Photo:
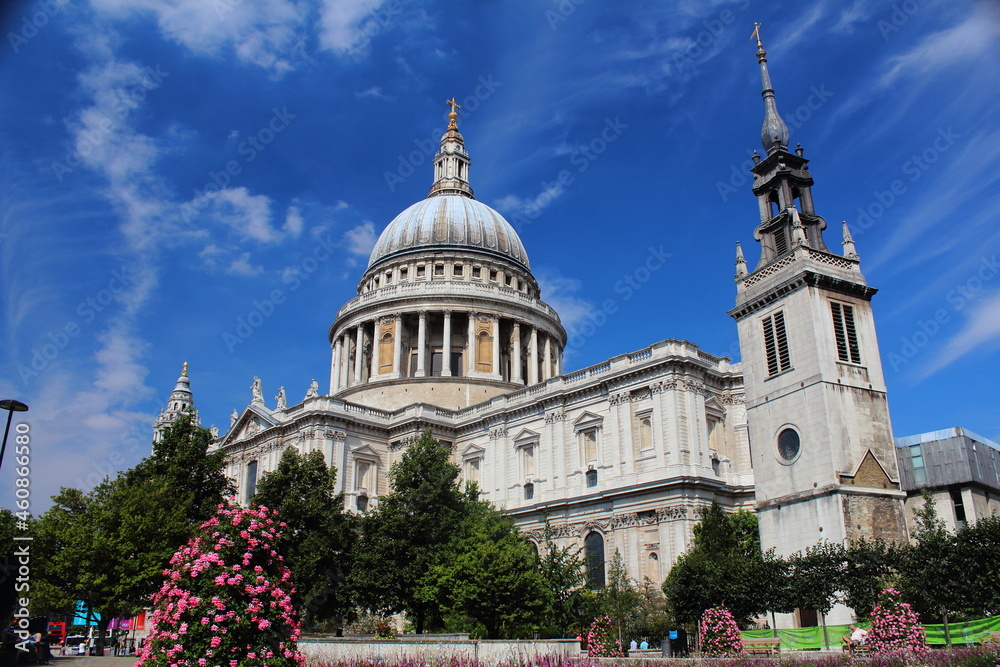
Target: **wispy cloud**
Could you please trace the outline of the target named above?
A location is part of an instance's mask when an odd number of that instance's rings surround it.
[[[960,331],[946,342],[943,348],[921,371],[921,375],[925,378],[984,346],[995,348],[1000,347],[1000,290],[993,290],[990,294],[985,294],[972,304]]]
[[[996,48],[1000,32],[1000,13],[994,5],[984,2],[978,4],[965,20],[958,24],[928,35],[913,48],[890,59],[887,68],[880,81],[881,85],[891,85],[903,76],[921,76],[968,61],[978,59]]]
[[[348,251],[352,254],[360,257],[367,258],[373,249],[378,238],[372,221],[365,221],[356,227],[347,231],[344,236],[347,246]]]

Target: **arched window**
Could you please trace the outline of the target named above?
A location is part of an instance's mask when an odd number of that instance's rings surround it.
[[[647,568],[645,575],[655,583],[660,583],[660,568],[658,554],[654,552],[649,553],[646,566]]]
[[[587,571],[587,575],[588,585],[593,589],[603,588],[605,584],[604,540],[602,534],[595,532],[591,532],[585,537],[584,544],[585,560]]]

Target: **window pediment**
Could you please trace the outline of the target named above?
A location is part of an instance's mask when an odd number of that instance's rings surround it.
[[[381,463],[381,455],[369,445],[365,444],[351,449],[351,453],[355,459],[363,459]]]
[[[461,455],[463,460],[469,460],[483,457],[485,453],[485,449],[473,444],[464,449]]]
[[[588,411],[586,411],[573,421],[574,430],[577,432],[588,429],[601,427],[605,418],[601,416]]]
[[[515,448],[538,443],[540,437],[538,433],[528,429],[523,429],[513,438]]]

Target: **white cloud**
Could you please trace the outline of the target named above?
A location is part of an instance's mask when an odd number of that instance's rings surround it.
[[[982,57],[991,57],[1000,36],[1000,15],[995,8],[987,3],[980,3],[972,13],[960,24],[941,30],[926,37],[914,48],[890,59],[888,63],[888,70],[880,80],[883,85],[891,84],[904,74],[924,76],[932,71],[963,62],[976,60]]]
[[[373,86],[365,90],[355,93],[355,98],[364,98],[366,97],[382,99],[389,99],[389,97],[382,92],[381,87],[377,86]]]
[[[285,0],[251,1],[237,2],[201,0],[90,0],[94,9],[108,16],[125,20],[137,15],[153,15],[164,36],[199,54],[214,55],[230,50],[239,60],[253,64],[280,75],[292,68],[302,52],[310,11],[308,4]]]
[[[298,238],[303,231],[304,223],[299,207],[295,206],[289,206],[286,215],[286,219],[283,228],[285,232],[294,238]]]
[[[381,15],[366,22],[364,21],[383,4],[384,0],[323,0],[320,12],[320,44],[322,48],[341,53],[363,50],[372,37],[386,28],[386,21],[392,19],[390,14]]]
[[[367,258],[370,254],[378,238],[375,232],[373,221],[365,221],[358,226],[346,232],[344,237],[347,242],[348,251],[355,255]]]
[[[250,252],[244,252],[234,259],[226,270],[227,274],[247,277],[262,274],[264,269],[259,265],[254,265],[250,263]]]
[[[578,280],[566,277],[550,269],[542,269],[535,272],[539,285],[543,301],[552,306],[559,315],[564,327],[571,338],[580,326],[596,308],[594,304],[578,296],[583,284]]]
[[[252,195],[245,186],[234,188],[227,188],[219,191],[209,198],[210,203],[205,213],[212,221],[226,226],[235,232],[239,237],[265,243],[275,242],[281,239],[281,234],[274,228],[270,209],[271,201],[266,195]]]
[[[1000,345],[1000,289],[979,297],[971,308],[961,330],[947,342],[943,349],[922,371],[922,376],[927,377],[981,347],[990,345],[994,347]]]

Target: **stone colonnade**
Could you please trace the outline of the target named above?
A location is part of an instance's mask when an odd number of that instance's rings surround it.
[[[356,323],[339,331],[333,341],[330,384],[330,394],[375,380],[435,377],[471,377],[521,384],[537,384],[562,373],[562,350],[556,337],[534,325],[519,320],[490,313],[451,310],[433,311],[422,310],[418,312],[395,313]]]

